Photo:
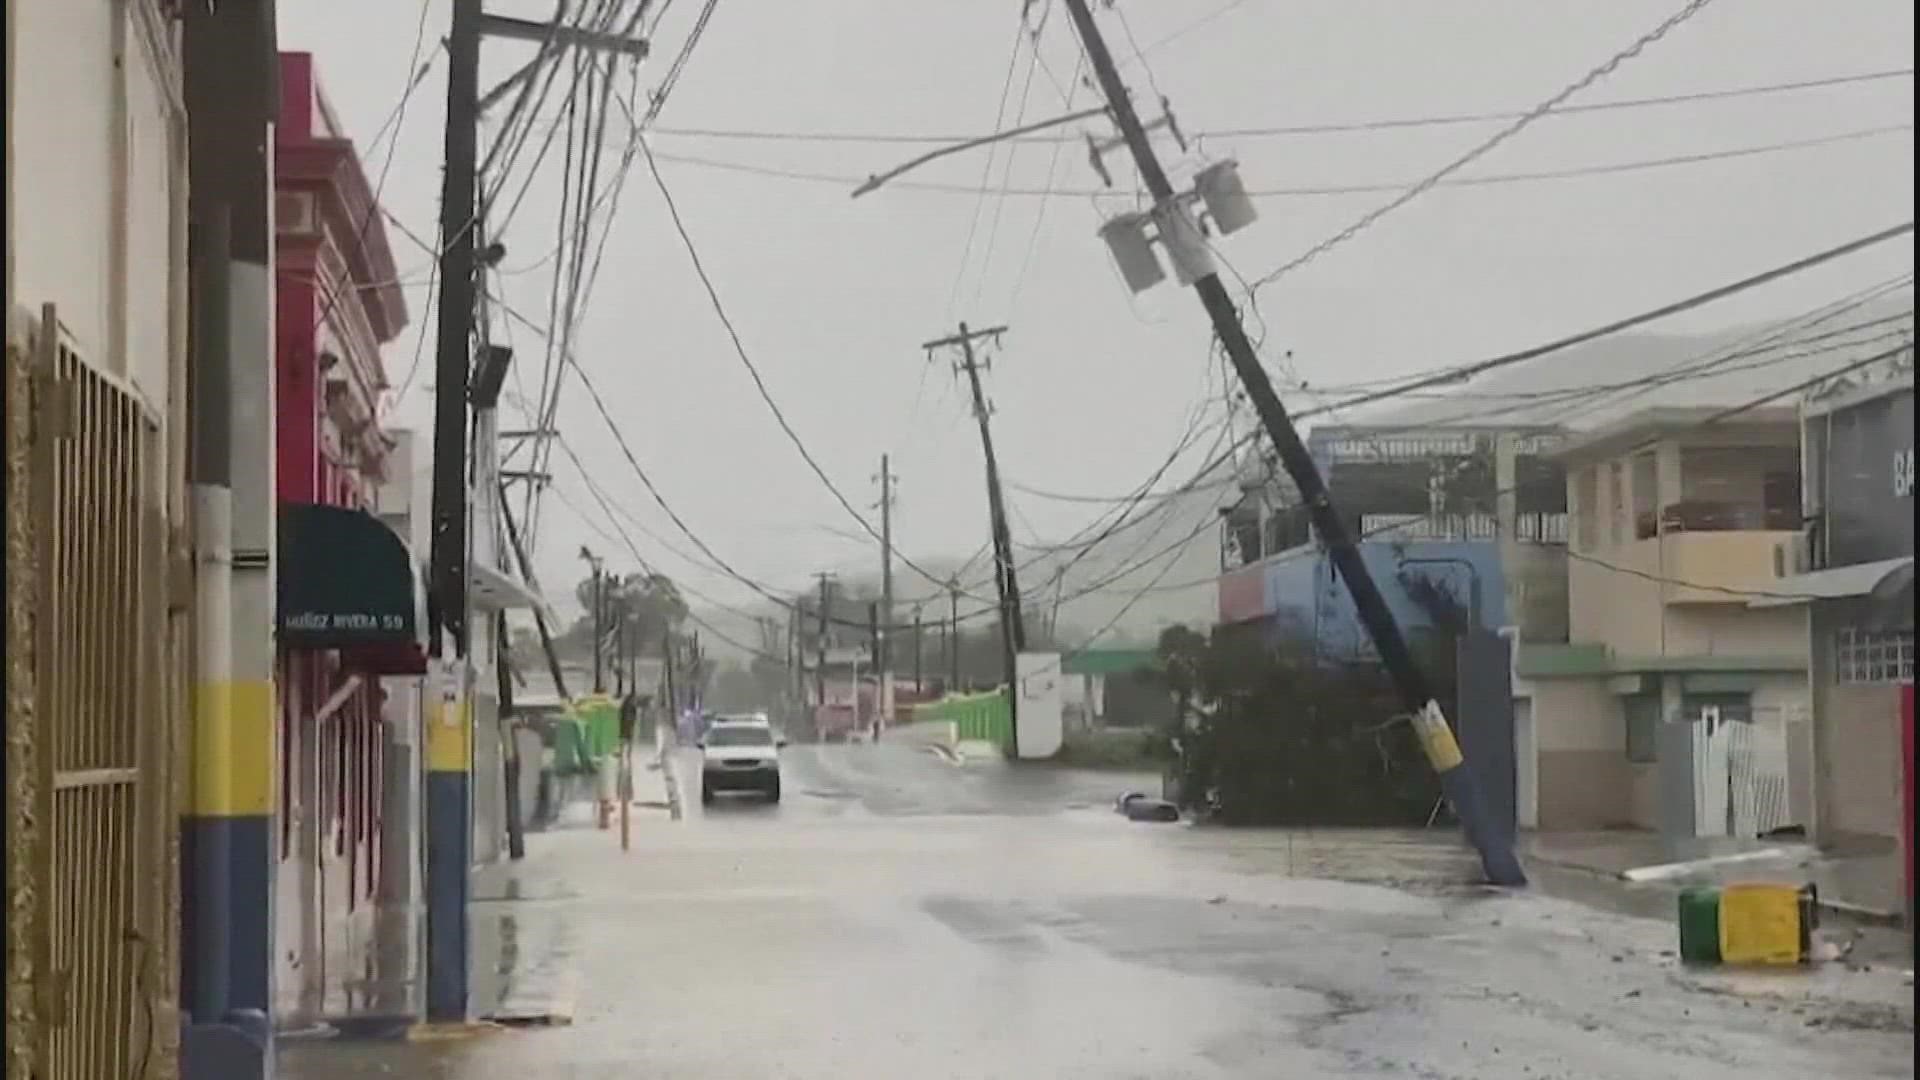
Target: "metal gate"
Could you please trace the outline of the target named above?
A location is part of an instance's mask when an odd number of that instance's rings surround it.
[[[178,810],[169,803],[164,758],[173,723],[162,661],[168,637],[159,418],[128,384],[83,359],[60,330],[56,312],[48,305],[34,334],[34,520],[38,524],[37,719],[44,841],[40,857],[47,970],[42,975],[46,1080],[93,1080],[142,1076],[162,1065],[154,1060],[163,993],[159,963],[171,890],[164,849]]]
[[[1701,836],[1728,836],[1751,839],[1790,823],[1786,730],[1781,720],[1724,718],[1719,707],[1708,707],[1692,725],[1695,777],[1695,834]]]

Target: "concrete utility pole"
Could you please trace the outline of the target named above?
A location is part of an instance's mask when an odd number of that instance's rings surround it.
[[[1488,880],[1501,885],[1524,885],[1526,878],[1506,830],[1492,825],[1482,805],[1479,790],[1424,673],[1419,669],[1348,528],[1335,509],[1324,482],[1249,341],[1229,293],[1216,272],[1210,271],[1192,281],[1211,322],[1280,459],[1312,516],[1313,523],[1345,583],[1381,661],[1391,675],[1445,793],[1460,816],[1468,836],[1478,850]],[[1065,0],[1066,7],[1115,121],[1160,214],[1185,214],[1155,152],[1086,0]]]
[[[923,640],[923,622],[921,608],[916,604],[913,619],[914,663],[914,680],[916,696],[924,694]]]
[[[925,343],[923,349],[958,347],[962,355],[957,367],[967,374],[983,447],[989,502],[995,570],[995,581],[1002,633],[1003,675],[1007,688],[1011,732],[1016,746],[1018,742],[1018,716],[1017,655],[1025,651],[1026,645],[1010,532],[991,434],[989,413],[979,373],[981,365],[972,343],[983,338],[997,339],[1007,330],[1004,326],[972,331],[962,321],[957,334]]]
[[[879,718],[876,724],[876,733],[893,720],[895,704],[891,637],[894,617],[892,559],[893,548],[892,527],[893,486],[896,479],[890,472],[890,455],[882,454],[878,480],[882,489],[880,504],[882,527],[882,596],[875,626],[876,669],[879,677]]]

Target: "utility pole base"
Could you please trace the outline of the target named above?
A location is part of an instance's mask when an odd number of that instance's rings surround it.
[[[1499,886],[1515,888],[1527,885],[1528,881],[1515,849],[1511,832],[1490,823],[1478,787],[1463,763],[1438,774],[1442,792],[1460,820],[1468,840],[1480,855],[1483,872],[1488,883]]]

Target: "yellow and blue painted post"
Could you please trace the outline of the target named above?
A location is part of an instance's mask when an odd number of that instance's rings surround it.
[[[193,1026],[223,1023],[232,1008],[233,832],[229,822],[244,805],[233,752],[237,737],[233,706],[231,417],[224,407],[230,393],[229,287],[230,225],[226,207],[202,204],[190,229],[190,256],[193,268],[195,382],[201,407],[194,411],[192,470],[196,564],[195,581],[195,663],[189,769],[181,831],[182,903],[182,1006]]]
[[[272,1069],[273,881],[276,866],[277,720],[275,705],[274,562],[276,516],[273,301],[272,139],[279,81],[272,43],[272,5],[258,2],[191,7],[182,16],[184,99],[189,114],[191,461],[196,559],[195,662],[190,744],[181,810],[183,1077],[256,1080]]]
[[[467,901],[471,845],[470,809],[472,757],[472,711],[464,657],[430,660],[426,726],[426,753],[427,1019],[433,1024],[460,1024],[468,1020],[469,915]]]

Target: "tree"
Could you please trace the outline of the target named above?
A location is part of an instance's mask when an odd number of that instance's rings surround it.
[[[1191,632],[1163,635],[1163,655],[1171,688],[1190,678],[1193,723],[1181,733],[1180,789],[1188,803],[1201,804],[1211,792],[1228,824],[1360,826],[1424,824],[1438,797],[1438,787],[1384,672],[1375,664],[1330,662],[1318,657],[1310,642],[1271,638],[1265,627],[1221,626],[1202,645]]]
[[[637,573],[621,577],[612,574],[600,582],[601,598],[604,602],[603,629],[609,636],[624,621],[626,634],[638,636],[637,648],[630,642],[629,647],[643,655],[661,656],[661,644],[668,632],[676,632],[689,616],[689,608],[677,585],[666,575]],[[575,586],[575,596],[585,610],[556,640],[556,649],[564,656],[577,659],[592,657],[593,612],[596,590],[595,580],[590,574]]]

